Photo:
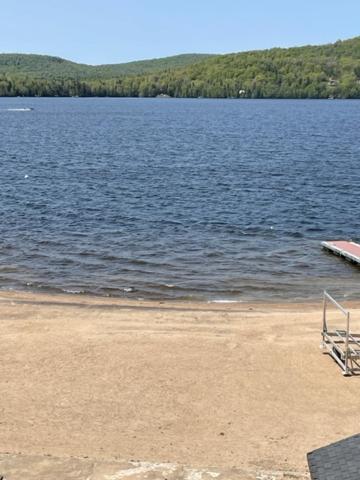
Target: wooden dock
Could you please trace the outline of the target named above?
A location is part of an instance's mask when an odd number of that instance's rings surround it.
[[[325,241],[320,244],[325,248],[325,249],[350,261],[360,266],[360,245],[354,242],[348,241]]]

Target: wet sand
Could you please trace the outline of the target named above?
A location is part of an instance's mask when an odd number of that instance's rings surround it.
[[[288,471],[306,473],[306,452],[360,431],[359,377],[344,378],[337,364],[320,352],[321,304],[214,304],[143,302],[79,296],[61,296],[8,292],[0,294],[0,327],[1,349],[0,376],[0,454],[66,457],[88,457],[110,462],[118,460],[179,464],[199,468],[212,466],[221,469],[237,468],[252,471]],[[349,303],[355,327],[360,324],[360,304]]]

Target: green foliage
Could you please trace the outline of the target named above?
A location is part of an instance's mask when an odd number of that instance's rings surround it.
[[[157,59],[138,61],[120,64],[94,66],[82,64],[78,64],[61,58],[43,55],[27,54],[0,54],[0,74],[22,75],[26,75],[44,79],[56,79],[67,78],[86,79],[93,78],[110,79],[122,75],[137,75],[156,72],[168,69],[183,67],[193,64],[213,56],[208,54],[187,54],[179,55]]]
[[[122,64],[104,65],[90,67],[93,69],[92,76],[106,77],[110,77],[112,78],[121,75],[137,75],[150,73],[184,67],[197,63],[214,56],[210,54],[182,54],[176,56],[147,60],[136,61]]]
[[[360,36],[353,39],[320,46],[309,46],[286,49],[274,49],[233,54],[212,56],[185,55],[119,65],[87,66],[52,57],[29,55],[0,55],[0,96],[123,96],[128,97],[139,96],[152,97],[163,94],[173,97],[240,98],[360,98]]]

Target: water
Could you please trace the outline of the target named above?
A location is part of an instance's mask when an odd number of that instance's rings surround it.
[[[141,99],[48,99],[0,98],[0,208],[0,288],[122,296],[136,298],[217,300],[221,301],[319,299],[323,287],[338,295],[355,298],[360,294],[360,269],[322,251],[318,243],[325,239],[360,239],[360,181],[358,171],[360,159],[360,101],[268,101]],[[35,108],[31,111],[8,111],[9,108]]]

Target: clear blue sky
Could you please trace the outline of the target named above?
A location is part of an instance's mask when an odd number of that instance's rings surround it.
[[[1,4],[0,23],[0,52],[42,53],[59,56],[76,61],[90,64],[113,63],[185,53],[196,52],[222,53],[266,48],[325,43],[360,35],[360,0],[255,0],[100,0],[6,0]]]

